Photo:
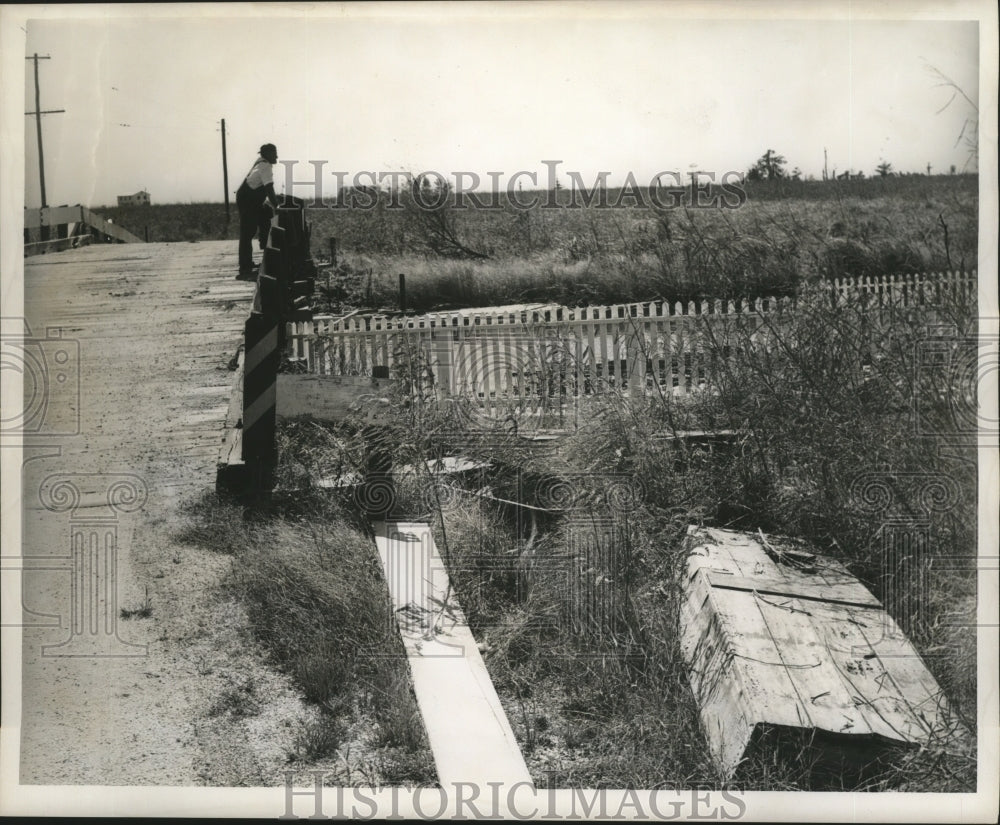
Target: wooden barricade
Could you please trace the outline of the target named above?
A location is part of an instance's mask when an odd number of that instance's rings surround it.
[[[309,231],[304,216],[304,204],[296,199],[288,198],[272,221],[258,276],[252,311],[245,324],[244,349],[234,393],[240,395],[242,414],[235,426],[241,431],[238,439],[227,433],[217,476],[217,488],[244,495],[267,496],[272,488],[278,457],[276,443],[276,419],[278,375],[286,345],[286,323],[310,323],[311,310],[297,306],[297,299],[312,295],[315,270],[309,254]],[[234,443],[239,440],[239,458],[235,457]]]

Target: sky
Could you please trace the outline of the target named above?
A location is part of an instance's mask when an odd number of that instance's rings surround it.
[[[174,15],[28,20],[25,51],[52,57],[39,63],[42,108],[67,110],[42,117],[47,203],[111,204],[117,195],[147,189],[154,203],[223,201],[220,119],[226,118],[230,193],[237,188],[263,142],[275,142],[282,160],[297,160],[295,179],[313,179],[308,160],[325,160],[323,183],[329,198],[336,192],[336,173],[401,171],[474,172],[488,184],[488,173],[534,172],[546,182],[544,160],[561,160],[560,181],[575,170],[587,181],[603,170],[618,184],[630,171],[641,184],[661,171],[744,171],[768,148],[808,175],[822,176],[825,147],[831,171],[862,170],[870,175],[883,159],[901,171],[964,169],[970,155],[959,139],[973,106],[944,86],[932,67],[952,79],[971,100],[978,101],[979,34],[976,22],[840,19],[735,19],[739,9],[717,19],[679,19],[672,4],[568,5],[456,6],[447,17],[428,7],[314,6],[311,17],[240,16],[218,7],[176,9]],[[24,117],[25,206],[40,206],[35,118]],[[32,62],[25,61],[25,112],[35,110]],[[284,190],[284,169],[278,166],[275,188]],[[771,4],[778,15],[793,4]],[[313,189],[299,186],[295,193],[309,197]]]

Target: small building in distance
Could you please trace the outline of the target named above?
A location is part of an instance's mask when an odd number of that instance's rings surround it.
[[[117,196],[118,206],[146,205],[150,205],[150,196],[148,192],[144,190],[131,195],[121,195]]]

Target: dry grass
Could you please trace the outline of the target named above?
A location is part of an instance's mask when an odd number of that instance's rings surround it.
[[[353,764],[362,758],[380,766],[375,778],[385,783],[390,776],[423,783],[434,782],[433,762],[410,685],[405,653],[395,632],[387,592],[373,542],[346,518],[342,510],[322,497],[302,493],[290,510],[278,503],[270,512],[253,514],[224,499],[209,494],[191,508],[183,539],[233,556],[227,586],[246,609],[253,635],[274,665],[290,675],[305,699],[320,711],[298,734],[290,760],[313,764],[322,760]],[[235,684],[217,701],[216,714],[250,714],[254,697],[252,685]],[[365,757],[350,752],[351,730],[376,725],[381,733],[374,741],[363,736]]]
[[[960,175],[826,182],[763,182],[748,186],[748,201],[740,209],[650,209],[466,210],[454,213],[455,230],[470,247],[488,251],[489,260],[452,259],[429,250],[424,226],[405,210],[308,210],[315,257],[326,256],[328,237],[338,237],[342,267],[330,273],[329,288],[322,293],[320,307],[397,307],[398,273],[407,274],[408,309],[417,311],[538,301],[575,305],[615,303],[663,298],[682,301],[710,297],[788,294],[804,281],[831,276],[970,269],[976,267],[978,196],[976,176]],[[235,240],[238,228],[235,217],[227,224],[220,204],[174,204],[97,210],[141,237],[148,226],[151,241]]]
[[[932,551],[926,564],[940,565],[940,556],[975,559],[975,467],[936,449],[950,435],[945,428],[920,437],[909,418],[915,408],[938,427],[956,423],[949,403],[967,392],[960,369],[922,380],[917,359],[925,319],[894,318],[891,332],[863,321],[855,308],[812,306],[756,339],[745,329],[712,330],[719,359],[718,393],[688,400],[654,399],[645,407],[609,396],[558,449],[532,458],[503,440],[469,439],[430,410],[418,422],[398,399],[400,424],[394,436],[407,456],[461,442],[465,452],[493,463],[489,474],[465,481],[466,494],[447,497],[450,505],[435,515],[439,546],[447,546],[452,580],[537,781],[579,786],[644,787],[663,781],[716,782],[677,645],[677,613],[683,593],[678,574],[683,533],[689,523],[709,523],[801,537],[820,551],[838,558],[882,598],[893,572],[886,567],[880,531],[887,514],[865,509],[854,484],[867,473],[888,469],[904,480],[895,491],[898,506],[925,526]],[[952,753],[958,742],[939,742],[851,775],[831,769],[803,745],[764,748],[741,768],[740,782],[753,789],[970,790],[975,779],[966,755]],[[924,610],[916,617],[897,615],[943,689],[959,721],[975,731],[976,657],[974,629],[960,626],[975,604],[975,577],[968,571],[934,569],[926,580]],[[619,565],[578,569],[571,551],[580,523],[559,510],[534,516],[495,499],[544,506],[546,484],[573,478],[589,516],[610,518],[619,531]],[[635,506],[612,514],[587,498],[608,476],[632,478],[643,492]],[[655,434],[683,428],[736,430],[740,434],[732,448],[681,448]],[[905,480],[944,479],[960,492],[950,509],[925,513],[921,489]],[[974,329],[975,305],[956,303],[939,311],[937,319],[950,318],[960,336]],[[603,617],[580,605],[600,584],[612,614]],[[720,336],[732,345],[724,359]],[[936,776],[933,764],[951,766]]]

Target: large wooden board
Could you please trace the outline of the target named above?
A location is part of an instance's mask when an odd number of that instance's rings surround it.
[[[873,760],[889,748],[942,743],[964,733],[952,716],[942,692],[911,643],[873,595],[838,562],[816,555],[804,568],[771,557],[759,537],[734,531],[689,527],[687,596],[681,614],[682,649],[710,748],[721,773],[730,777],[746,754],[757,728],[799,729],[824,734],[822,747],[835,747],[831,741],[864,743],[858,753]],[[779,554],[788,541],[766,540]]]
[[[521,783],[532,786],[531,777],[470,628],[450,586],[448,573],[427,522],[373,522],[376,543],[388,585],[397,622],[412,673],[414,690],[434,756],[439,781],[444,788],[459,782],[472,782],[478,787],[496,781],[509,788]]]

